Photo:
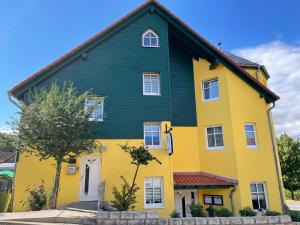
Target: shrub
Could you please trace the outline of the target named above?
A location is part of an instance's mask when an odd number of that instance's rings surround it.
[[[295,222],[300,222],[300,211],[296,211],[290,210],[289,212],[289,216],[290,216],[292,221]]]
[[[114,200],[111,202],[113,207],[120,211],[126,211],[130,209],[134,209],[134,205],[136,202],[136,193],[139,189],[139,187],[134,183],[132,187],[131,187],[126,179],[122,176],[121,177],[121,178],[123,181],[120,192],[116,187],[113,187],[113,193],[115,200]]]
[[[282,214],[276,211],[267,210],[265,214],[267,216],[277,216]]]
[[[26,190],[25,190],[28,195],[27,199],[25,201],[21,201],[21,203],[27,210],[32,211],[38,211],[40,210],[46,205],[47,201],[47,195],[45,191],[44,185],[44,181],[42,179],[39,184],[32,187],[29,186]]]
[[[257,215],[257,211],[256,213],[252,208],[248,207],[245,207],[239,210],[240,217],[241,216],[255,216]]]
[[[220,217],[229,217],[233,216],[233,212],[228,209],[224,207],[219,207],[221,208],[215,208],[214,210],[215,216]]]
[[[192,217],[204,217],[204,215],[203,206],[199,204],[197,204],[194,202],[192,202],[189,206],[190,214],[191,212]]]
[[[180,218],[180,213],[175,210],[174,209],[170,215],[170,218]]]

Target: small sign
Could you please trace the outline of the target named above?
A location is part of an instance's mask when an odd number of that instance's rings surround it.
[[[223,206],[223,199],[222,195],[203,195],[204,203],[205,204],[210,205],[214,205]]]
[[[76,164],[72,164],[74,165],[68,165],[67,172],[68,175],[75,175],[76,173]]]

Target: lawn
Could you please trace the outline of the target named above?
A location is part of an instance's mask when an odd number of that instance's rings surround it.
[[[285,198],[288,200],[292,200],[290,191],[289,191],[285,189]],[[294,192],[295,199],[293,200],[297,200],[300,201],[300,190],[298,190]]]

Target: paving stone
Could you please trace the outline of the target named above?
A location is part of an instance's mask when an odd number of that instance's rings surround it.
[[[127,225],[127,220],[122,219],[124,220],[118,219],[116,221],[116,225]]]
[[[133,219],[133,212],[131,211],[122,211],[121,214],[121,219]]]
[[[145,221],[145,225],[158,225],[158,219],[146,219]]]
[[[168,225],[169,223],[169,219],[161,218],[163,219],[158,219],[158,225]]]
[[[255,223],[258,224],[267,224],[268,222],[268,221],[267,217],[263,216],[258,216],[256,217],[255,218]]]
[[[108,219],[109,217],[109,212],[107,211],[98,211],[97,214],[97,218],[102,219]]]
[[[169,225],[182,225],[182,219],[180,218],[170,218],[169,221]]]
[[[145,220],[143,219],[131,219],[133,220],[128,220],[128,225],[144,225],[145,224]]]
[[[242,224],[242,221],[240,217],[229,217],[230,219],[230,224]]]
[[[109,218],[112,219],[120,219],[121,215],[121,212],[117,211],[114,211],[109,213]]]
[[[151,219],[159,219],[159,213],[156,211],[147,211],[146,214],[146,218]]]
[[[255,221],[253,217],[241,217],[243,224],[248,224],[246,225],[251,224],[255,224]]]
[[[107,219],[103,219],[103,220],[102,224],[105,225],[115,225],[116,220],[115,222],[115,220]]]
[[[283,216],[279,216],[280,220],[280,223],[286,223],[291,222],[291,220],[290,216],[286,215],[281,215]]]
[[[193,218],[183,218],[182,220],[182,224],[185,225],[195,225],[195,219]]]
[[[279,217],[277,216],[268,216],[267,219],[268,219],[268,223],[271,224],[275,224],[279,222]]]
[[[208,220],[208,224],[211,225],[213,225],[220,224],[219,219],[218,217],[213,217],[206,219]]]
[[[146,217],[146,212],[138,211],[134,211],[133,214],[133,218],[136,219],[145,219]]]
[[[195,219],[196,225],[206,225],[208,222],[207,218],[200,217],[196,217]]]
[[[220,217],[219,220],[220,218],[220,223],[226,225],[230,224],[230,219],[227,217]]]

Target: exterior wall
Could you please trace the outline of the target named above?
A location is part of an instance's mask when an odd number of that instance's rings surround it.
[[[253,69],[255,68],[251,69],[245,69],[248,73],[256,79],[258,78],[258,81],[264,85],[267,86],[267,81],[266,77],[264,73],[261,69],[257,72],[257,69]]]

